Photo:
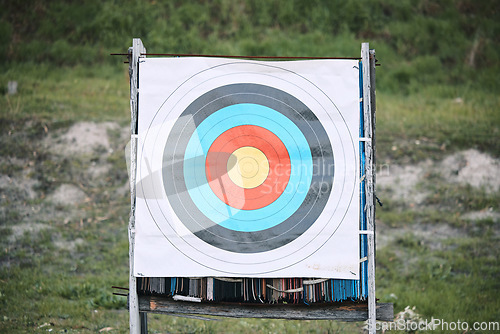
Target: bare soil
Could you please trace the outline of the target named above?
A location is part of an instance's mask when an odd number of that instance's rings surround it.
[[[26,232],[35,234],[55,223],[66,224],[71,221],[79,221],[85,224],[86,218],[81,206],[98,199],[91,186],[105,186],[114,168],[108,158],[118,150],[124,159],[129,129],[112,122],[99,123],[81,122],[52,133],[47,133],[40,148],[48,152],[56,165],[66,159],[80,162],[73,168],[71,177],[54,177],[53,182],[57,185],[47,193],[39,189],[40,178],[30,159],[10,158],[3,162],[14,168],[0,174],[0,219],[4,222],[14,220],[17,224],[9,226],[11,233],[9,240],[11,246]],[[440,161],[426,160],[413,165],[386,165],[377,172],[377,195],[382,201],[387,200],[403,205],[405,209],[424,210],[426,199],[433,195],[431,185],[436,179],[429,179],[429,175],[435,175],[444,183],[466,185],[489,192],[500,192],[500,161],[485,153],[470,149],[446,156]],[[383,248],[409,232],[434,249],[443,247],[442,241],[453,236],[463,236],[466,232],[462,229],[445,224],[428,224],[421,222],[408,226],[390,227],[383,221],[377,220],[377,248]],[[471,221],[490,219],[496,222],[500,221],[500,214],[489,207],[482,210],[467,212],[462,215],[463,219]],[[123,175],[112,182],[112,186],[107,197],[128,197],[128,180]],[[55,244],[59,247],[71,250],[85,241],[78,239],[73,241],[59,240]]]

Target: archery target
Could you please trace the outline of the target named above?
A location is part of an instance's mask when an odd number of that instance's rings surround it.
[[[135,274],[139,276],[246,276],[289,277],[300,276],[357,278],[359,267],[359,205],[357,135],[359,123],[357,62],[350,61],[262,62],[196,58],[181,59],[146,59],[139,64],[139,127],[136,214]]]

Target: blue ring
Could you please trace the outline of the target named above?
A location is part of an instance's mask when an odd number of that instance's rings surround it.
[[[200,211],[215,223],[232,230],[243,232],[254,232],[270,228],[279,224],[288,218],[298,209],[305,199],[310,187],[312,176],[312,157],[308,143],[305,137],[295,124],[284,115],[268,107],[256,104],[244,103],[225,107],[212,114],[199,124],[193,133],[186,147],[184,159],[184,168],[185,182],[190,196]],[[254,210],[241,210],[233,208],[222,201],[214,194],[207,181],[205,170],[206,155],[211,145],[223,132],[240,125],[253,125],[263,127],[277,135],[284,144],[290,156],[291,168],[290,179],[281,196],[268,206]]]

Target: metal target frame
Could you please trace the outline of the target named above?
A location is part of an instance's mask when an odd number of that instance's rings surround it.
[[[375,297],[375,166],[375,51],[369,49],[369,43],[362,43],[361,48],[361,58],[360,80],[363,84],[360,90],[362,94],[360,101],[362,112],[360,135],[360,152],[363,151],[365,159],[360,163],[360,179],[365,201],[361,203],[365,213],[362,217],[359,234],[361,239],[360,248],[360,262],[361,270],[367,277],[366,284],[359,287],[367,296],[367,308],[347,309],[336,307],[318,310],[305,309],[298,313],[292,313],[285,317],[285,313],[290,313],[286,306],[276,309],[272,312],[268,309],[263,308],[255,309],[245,309],[238,315],[229,315],[239,317],[306,319],[325,319],[351,321],[359,321],[366,320],[370,334],[375,332],[376,319],[392,321],[392,304],[377,304]],[[178,302],[162,304],[162,308],[152,308],[152,300],[143,300],[138,293],[137,278],[134,274],[134,257],[136,229],[136,214],[138,151],[138,131],[139,65],[140,59],[147,56],[146,49],[140,39],[135,38],[128,52],[130,83],[131,128],[130,163],[130,174],[131,207],[128,232],[129,236],[129,255],[130,259],[129,294],[130,333],[147,333],[147,312],[193,314],[205,314],[227,316],[229,310],[212,305],[206,305],[202,303],[195,305],[182,305]]]

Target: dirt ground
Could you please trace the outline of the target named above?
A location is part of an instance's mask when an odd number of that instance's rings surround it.
[[[33,232],[49,227],[48,221],[60,219],[83,219],[77,205],[93,200],[89,187],[102,185],[113,166],[108,160],[109,156],[119,149],[124,159],[129,129],[112,122],[99,123],[81,122],[66,129],[47,134],[42,143],[42,149],[50,153],[50,157],[56,165],[69,158],[80,161],[77,167],[72,167],[73,178],[54,178],[53,182],[56,186],[48,193],[39,190],[39,177],[31,159],[10,158],[4,162],[13,166],[14,171],[0,174],[0,190],[2,202],[9,201],[11,209],[15,206],[21,212],[22,218],[21,223],[13,227],[12,242],[26,230]],[[396,201],[416,210],[423,209],[426,198],[433,195],[428,179],[428,175],[437,175],[445,182],[452,184],[469,185],[475,188],[482,188],[489,192],[500,191],[500,161],[484,153],[471,149],[446,156],[440,161],[426,160],[414,165],[380,165],[377,171],[377,195],[382,201],[387,200]],[[390,228],[382,222],[378,222],[377,234],[379,247],[384,247],[392,239],[410,229],[422,238],[437,240],[462,233],[449,226],[430,226],[426,224],[418,224],[403,228]],[[471,220],[477,220],[489,218],[499,222],[500,213],[490,210],[466,212],[462,217]],[[122,180],[123,184],[116,189],[113,195],[121,197],[128,195],[128,180]],[[24,206],[25,201],[39,199],[39,205]],[[7,213],[2,205],[3,216]]]
[[[125,160],[125,150],[129,136],[129,129],[112,122],[97,123],[79,122],[68,128],[47,132],[40,144],[36,146],[40,151],[34,154],[45,154],[55,171],[50,173],[36,165],[48,163],[48,161],[35,161],[34,157],[14,158],[2,157],[3,168],[0,177],[0,219],[7,222],[13,214],[17,216],[17,223],[11,227],[12,232],[9,238],[9,247],[14,247],[16,240],[26,232],[35,233],[51,228],[52,224],[59,222],[65,224],[71,221],[78,221],[83,225],[87,218],[81,205],[101,199],[104,191],[106,198],[123,200],[129,196],[127,174],[125,170],[117,171],[117,166],[110,162],[110,157],[114,156]],[[377,196],[382,202],[389,201],[406,210],[424,210],[428,207],[437,204],[426,204],[428,199],[434,195],[433,188],[437,179],[444,184],[469,186],[476,189],[482,189],[486,192],[498,192],[500,188],[500,160],[473,149],[463,151],[445,156],[440,161],[426,160],[413,165],[386,164],[377,168]],[[428,224],[424,221],[404,226],[390,226],[378,218],[377,223],[377,248],[384,248],[401,235],[412,233],[433,248],[440,249],[441,241],[451,236],[460,236],[464,234],[464,230],[445,224]],[[462,219],[474,221],[479,220],[490,219],[496,222],[500,221],[500,213],[489,208],[479,211],[462,212]],[[84,243],[83,239],[71,240],[62,239],[54,243],[59,247],[72,250],[78,244]]]

